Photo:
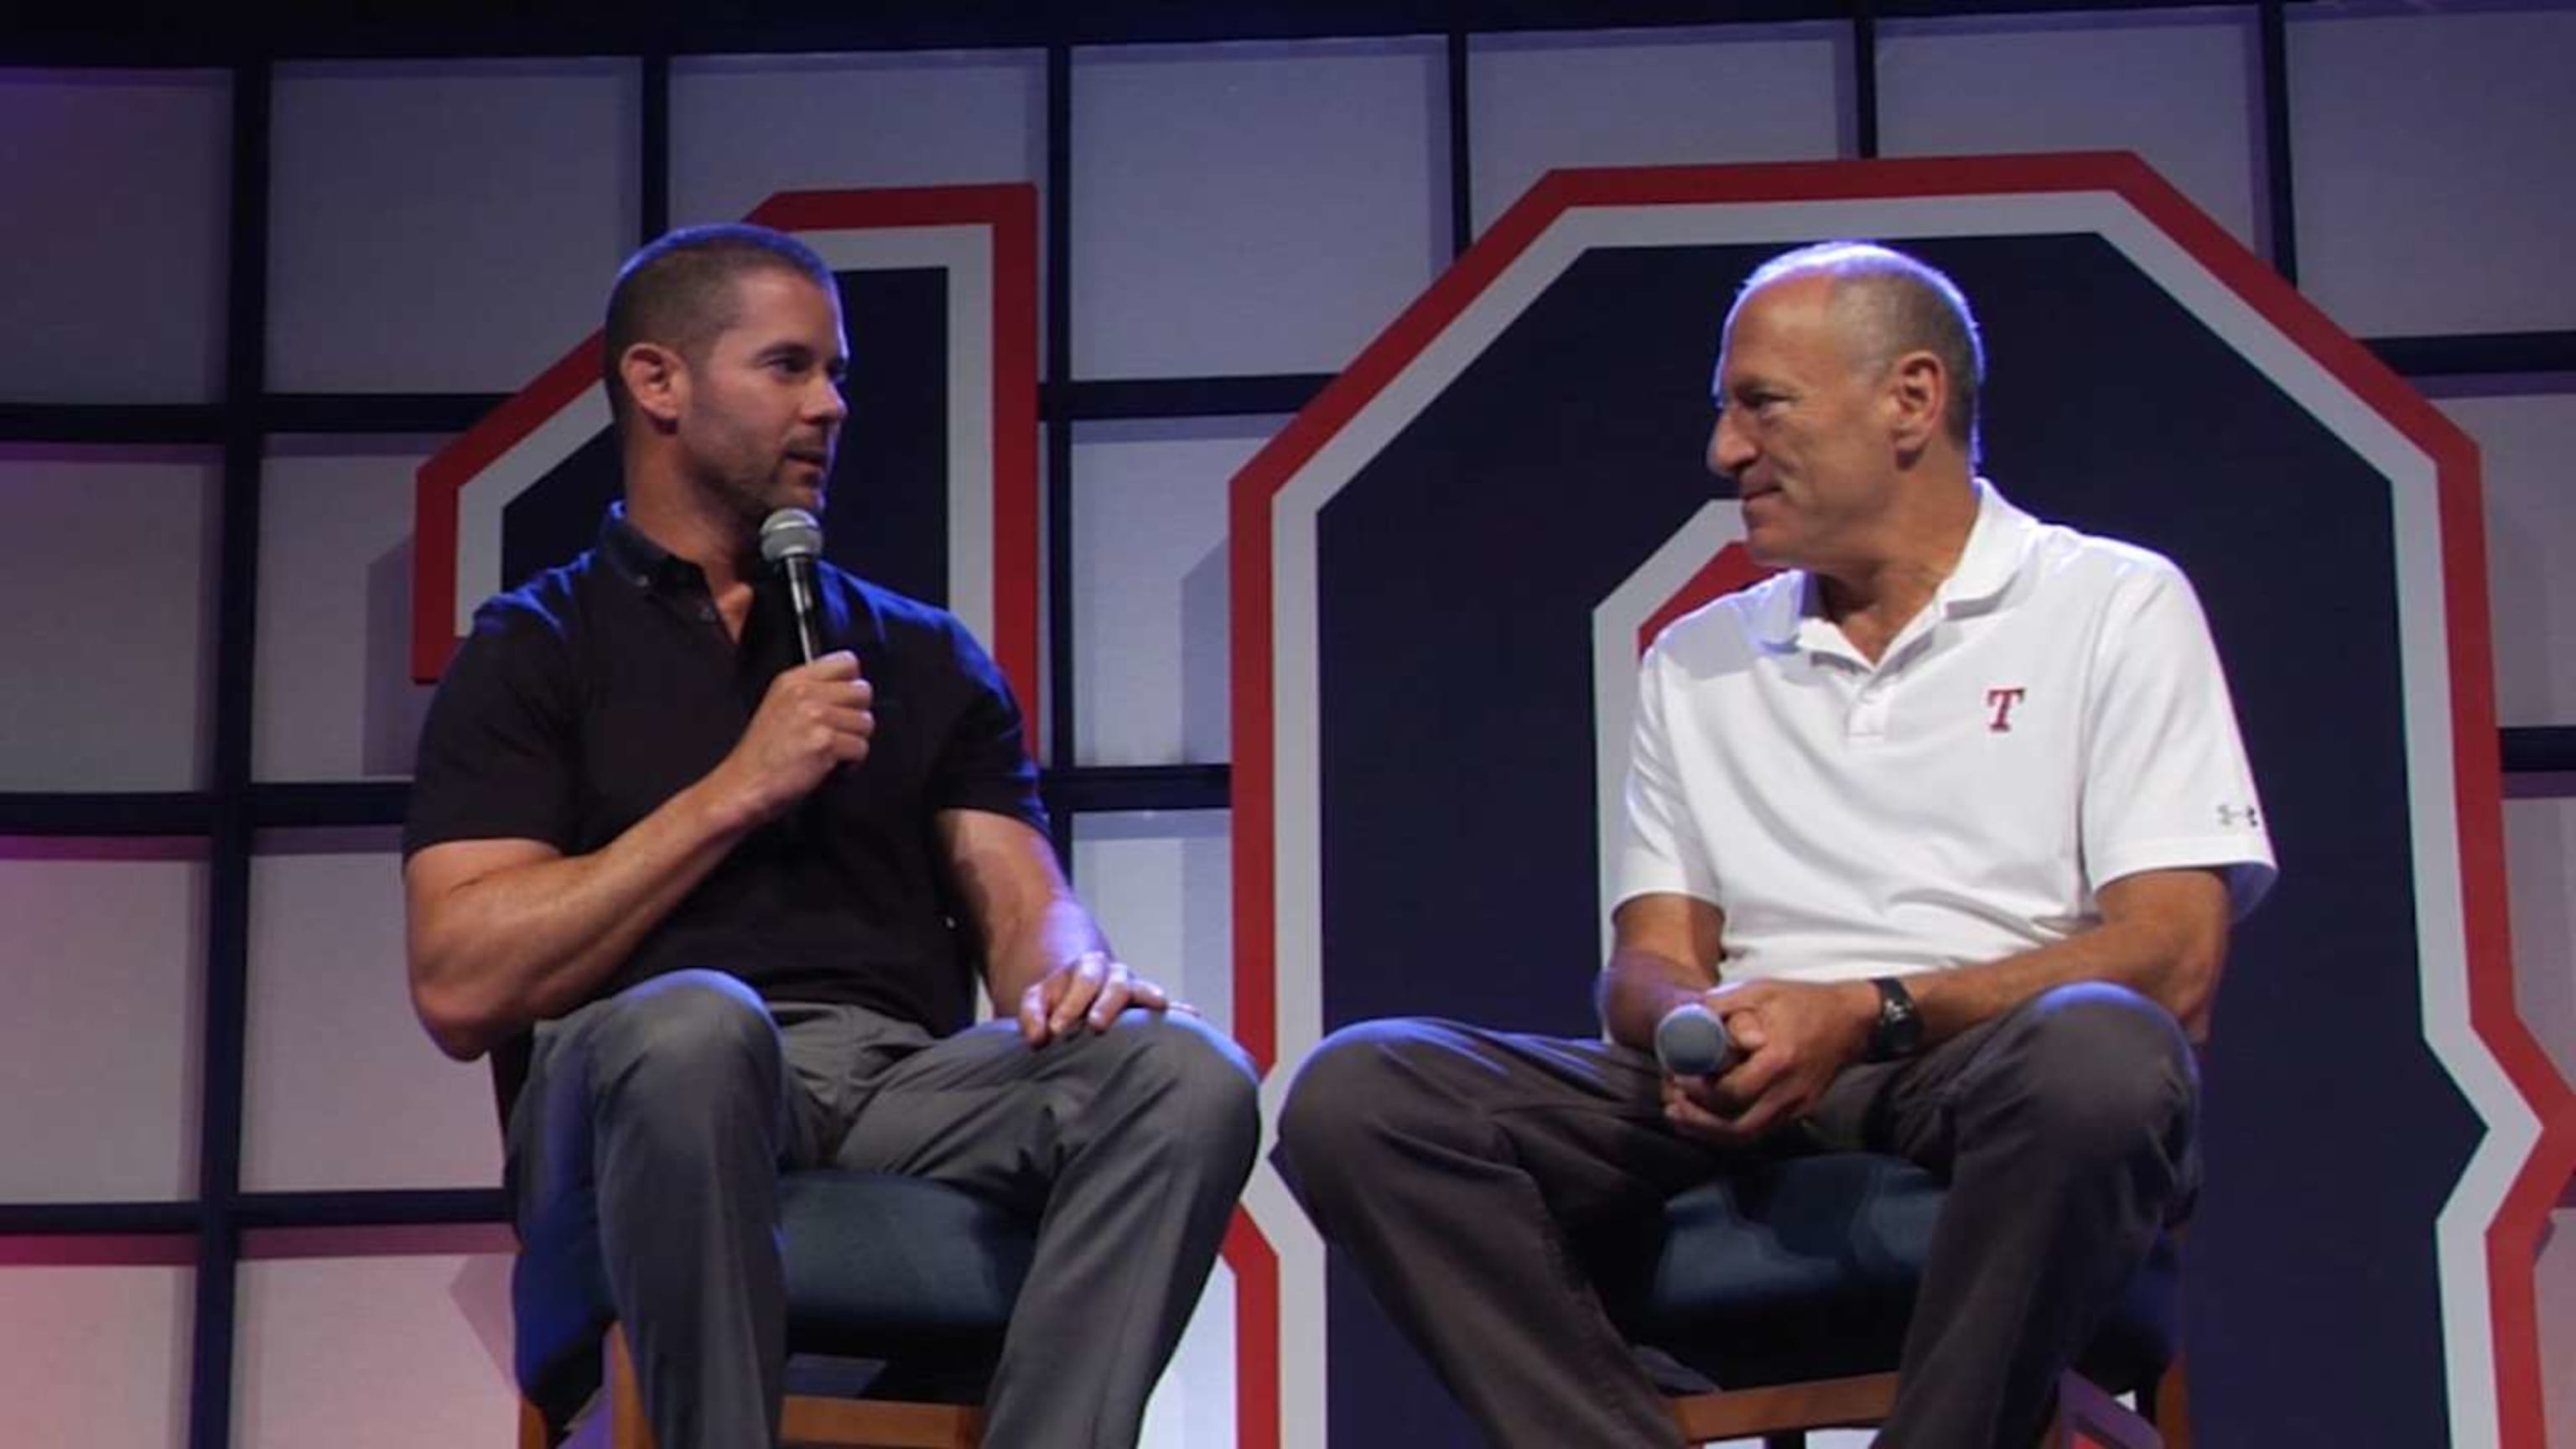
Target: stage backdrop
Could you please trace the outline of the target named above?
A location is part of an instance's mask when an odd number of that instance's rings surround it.
[[[2541,1435],[2531,1263],[2576,1135],[2576,1108],[2512,1010],[2476,452],[2459,431],[2132,155],[1554,172],[1233,480],[1237,1033],[1269,1069],[1272,1108],[1301,1056],[1329,1029],[1390,1013],[1447,1013],[1512,1028],[1593,1034],[1589,989],[1604,944],[1602,838],[1620,782],[1634,659],[1656,623],[1744,575],[1736,511],[1702,468],[1717,327],[1735,286],[1768,254],[1821,237],[1886,239],[1950,271],[1980,311],[1990,352],[1985,472],[2037,514],[2163,551],[2195,579],[2227,666],[2285,877],[2237,939],[2206,1062],[2209,1185],[2188,1244],[2187,1329],[2195,1426],[2206,1444],[2538,1444]],[[1284,1443],[1467,1442],[1462,1422],[1355,1282],[1326,1259],[1276,1175],[1264,1167],[1249,1202],[1276,1263]]]

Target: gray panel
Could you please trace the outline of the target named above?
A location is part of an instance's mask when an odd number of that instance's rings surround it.
[[[29,1446],[114,1446],[118,1449],[179,1449],[187,1443],[187,1398],[193,1269],[174,1266],[26,1266],[0,1266],[0,1404],[6,1404],[8,1443]]]
[[[284,391],[513,391],[597,327],[614,269],[636,242],[638,72],[630,60],[537,63],[343,63],[281,66],[274,93],[269,385]]]
[[[0,233],[0,297],[0,400],[21,401],[186,403],[213,400],[222,390],[230,108],[230,79],[222,72],[0,71],[0,192],[13,219]]]
[[[2122,149],[2137,152],[2239,239],[2260,250],[2263,218],[2257,37],[2250,7],[2215,10],[1890,23],[1882,33],[1879,68],[1882,154],[1900,156]]]
[[[513,1443],[518,1400],[509,1372],[508,1255],[420,1254],[248,1261],[240,1269],[233,1443],[258,1449],[438,1449]]]
[[[1072,296],[1076,374],[1090,378],[1337,371],[1423,288],[1448,257],[1447,149],[1442,50],[1436,42],[1409,42],[1084,49],[1074,56]]]
[[[1476,39],[1471,45],[1469,85],[1474,221],[1480,231],[1549,169],[1559,167],[1832,159],[1851,150],[1843,77],[1849,72],[1849,28],[1835,24],[1547,34]]]
[[[2568,239],[2576,234],[2576,188],[2568,184],[2571,135],[2576,137],[2576,93],[2569,88],[2569,61],[2576,56],[2576,9],[2454,10],[2431,14],[2340,14],[2293,6],[2289,22],[2289,80],[2303,288],[2349,330],[2364,336],[2576,328],[2576,270],[2568,266]]]
[[[1090,812],[1076,818],[1072,862],[1078,890],[1126,962],[1193,1006],[1218,1030],[1231,1031],[1232,957],[1230,812],[1224,811]]]
[[[404,920],[397,833],[388,831],[308,832],[263,839],[252,877],[243,1182],[250,1191],[489,1187],[500,1182],[500,1146],[488,1066],[453,1062],[435,1049],[410,1009],[405,983]]]
[[[1273,417],[1087,425],[1078,429],[1073,451],[1073,580],[1079,764],[1128,765],[1221,762],[1229,757],[1227,505],[1229,478],[1286,420]]]
[[[198,787],[207,776],[201,731],[211,712],[212,516],[218,469],[212,455],[181,451],[0,445],[0,492],[9,526],[0,529],[0,635],[0,791],[175,790]]]
[[[416,468],[442,444],[439,439],[278,439],[264,468],[256,648],[255,777],[264,780],[339,780],[409,775],[430,689],[408,678]]]
[[[2490,609],[2499,722],[2506,726],[2576,725],[2576,579],[2568,573],[2567,560],[2576,557],[2576,490],[2569,487],[2569,460],[2576,457],[2576,394],[2446,398],[2441,408],[2476,438],[2482,456]]]
[[[2576,797],[2508,799],[2503,810],[2519,1015],[2565,1079],[2576,1082]]]
[[[672,216],[676,224],[736,220],[770,195],[781,190],[1030,181],[1044,172],[1044,56],[1026,51],[879,55],[714,57],[676,60],[672,76]]]
[[[195,1196],[203,914],[206,871],[196,844],[151,841],[0,840],[0,982],[6,982],[12,1009],[0,1013],[0,1144],[0,1202],[167,1201]]]

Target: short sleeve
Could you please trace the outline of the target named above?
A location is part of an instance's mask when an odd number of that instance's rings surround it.
[[[1680,894],[1716,904],[1718,888],[1711,856],[1684,797],[1673,756],[1666,712],[1665,663],[1660,641],[1640,663],[1630,762],[1624,786],[1624,833],[1619,849],[1615,904],[1648,894]]]
[[[2087,886],[2096,891],[2115,879],[2149,870],[2196,867],[2224,870],[2235,914],[2241,917],[2257,904],[2277,874],[2262,810],[2227,686],[2203,611],[2186,577],[2163,559],[2146,556],[2119,582],[2098,637],[2089,712],[2081,827]]]
[[[952,665],[964,694],[938,756],[928,795],[934,809],[969,809],[1016,818],[1044,833],[1048,827],[1047,815],[1039,794],[1037,769],[1028,751],[1022,713],[1010,687],[990,657],[962,624],[948,620]]]
[[[545,842],[568,854],[577,852],[577,679],[568,643],[551,617],[527,602],[505,597],[485,604],[442,677],[424,722],[403,845],[406,858],[433,844],[470,839],[524,839]]]

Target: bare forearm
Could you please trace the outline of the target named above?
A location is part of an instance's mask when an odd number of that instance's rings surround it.
[[[715,868],[749,827],[741,812],[720,809],[704,784],[684,790],[596,853],[510,865],[470,879],[415,904],[410,942],[415,1001],[432,1034],[451,1055],[471,1058],[529,1023],[560,1014],[588,998],[653,928]]]
[[[1107,942],[1089,913],[1069,891],[1054,891],[1033,911],[990,922],[985,979],[997,1014],[1009,1015],[1028,988],[1052,970],[1087,951],[1108,951]]]
[[[1633,948],[1615,949],[1596,985],[1596,1004],[1610,1039],[1638,1050],[1652,1050],[1655,1028],[1665,1014],[1686,1001],[1697,999],[1715,984],[1709,973],[1659,953]]]
[[[2124,986],[2166,1007],[2196,1040],[2204,1034],[2209,1005],[2224,957],[2224,931],[2195,930],[2190,922],[2165,916],[2110,922],[2049,945],[1987,963],[1906,978],[1924,1021],[1926,1040],[1938,1041],[2002,1013],[2053,987],[2097,980]]]

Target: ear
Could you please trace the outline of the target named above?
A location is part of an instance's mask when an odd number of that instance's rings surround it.
[[[656,422],[665,425],[675,422],[686,396],[686,367],[675,351],[655,343],[632,343],[618,359],[619,374],[637,411]]]
[[[1886,395],[1894,439],[1899,450],[1907,456],[1916,455],[1942,434],[1950,380],[1939,358],[1929,351],[1919,350],[1900,355],[1889,367]]]

